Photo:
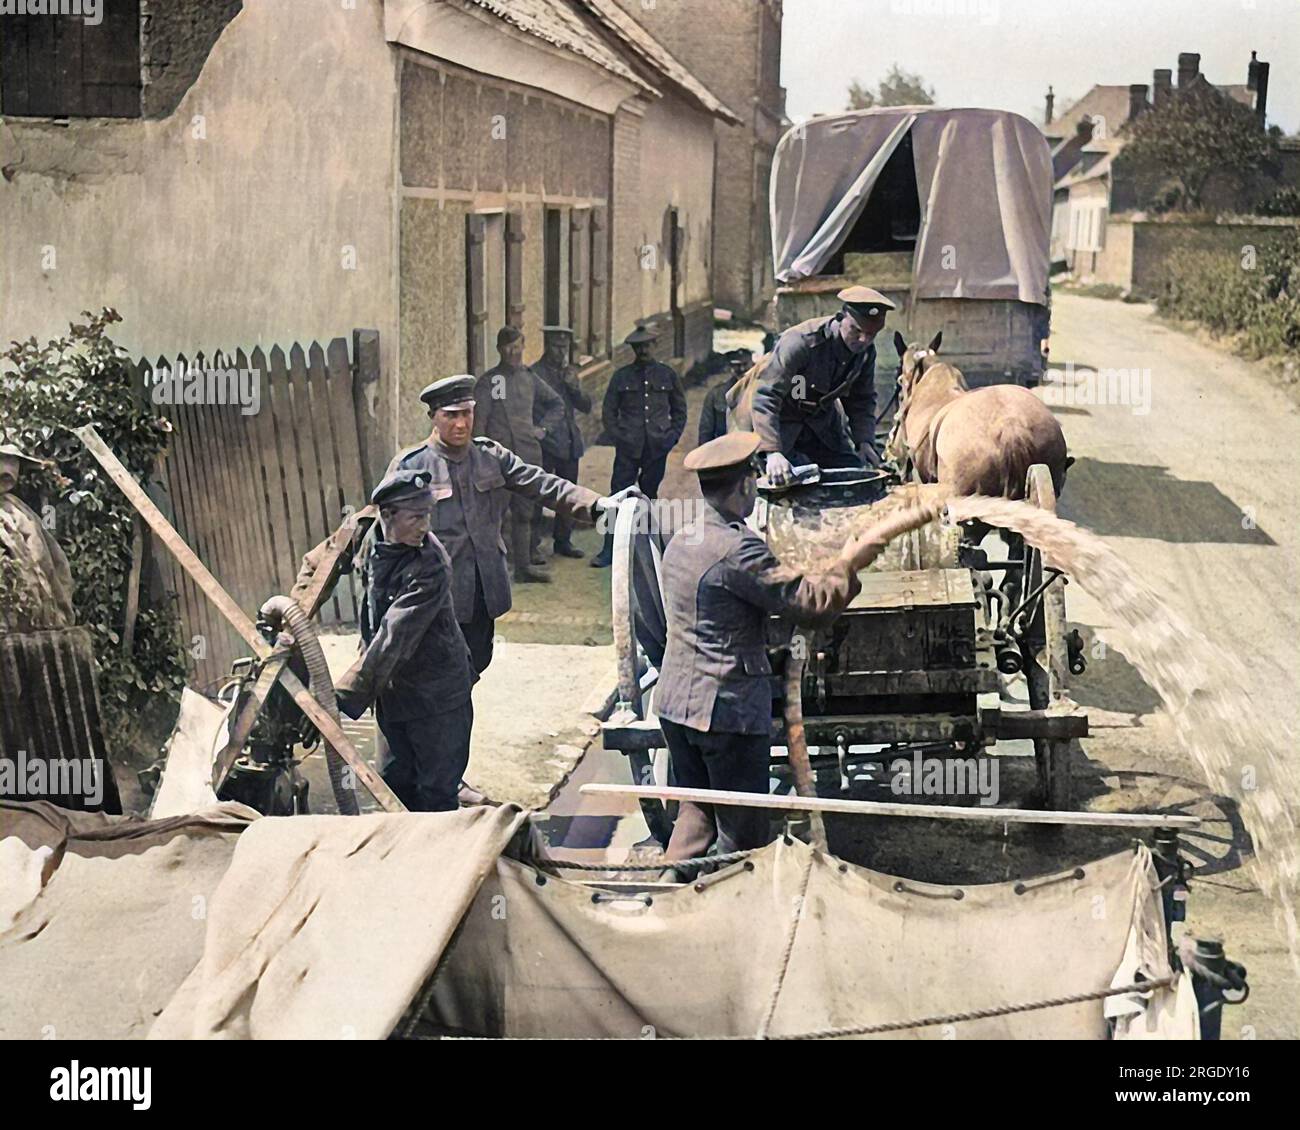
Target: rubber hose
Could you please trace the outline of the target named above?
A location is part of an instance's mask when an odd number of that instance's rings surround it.
[[[271,622],[281,624],[290,631],[308,670],[310,693],[337,723],[340,719],[332,678],[314,625],[305,611],[293,598],[281,595],[266,600],[260,611],[261,616]],[[344,815],[359,815],[360,809],[356,791],[344,783],[346,763],[332,745],[323,741],[330,783],[339,812]]]

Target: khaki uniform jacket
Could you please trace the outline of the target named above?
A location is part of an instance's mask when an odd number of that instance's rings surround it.
[[[528,463],[540,465],[542,461],[542,438],[547,431],[560,425],[564,414],[564,401],[526,366],[516,369],[498,365],[484,373],[475,386],[475,425],[477,434],[492,439]]]
[[[385,474],[401,469],[429,470],[435,503],[432,530],[448,551],[452,565],[452,590],[457,621],[468,624],[473,618],[476,585],[481,584],[488,615],[495,620],[511,607],[511,590],[501,529],[512,495],[523,496],[589,524],[595,522],[595,506],[601,496],[524,461],[492,439],[479,438],[457,453],[435,440],[398,453]]]
[[[860,590],[858,578],[841,573],[800,576],[779,569],[779,562],[759,535],[705,503],[701,517],[674,535],[663,556],[667,643],[655,697],[655,708],[660,717],[700,731],[749,734],[769,733],[772,720],[772,671],[766,649],[766,620],[774,613],[786,614],[798,623],[814,626],[832,620]]]
[[[559,461],[568,462],[579,460],[585,449],[581,430],[576,419],[576,412],[589,413],[592,407],[591,399],[578,382],[571,366],[551,367],[544,357],[531,366],[540,383],[556,393],[563,402],[563,413],[559,420],[547,427],[541,442],[544,453]]]
[[[617,370],[610,379],[603,401],[602,420],[604,430],[616,449],[628,455],[653,457],[670,451],[676,444],[686,426],[687,410],[685,394],[679,377],[673,369],[659,362],[650,361],[643,365],[635,362]]]
[[[851,354],[840,340],[837,323],[842,314],[809,320],[784,331],[759,379],[752,401],[752,429],[761,437],[761,451],[791,455],[800,431],[807,426],[828,449],[852,454],[860,443],[875,443],[875,345],[858,355]],[[797,377],[804,377],[802,388],[796,384]]]

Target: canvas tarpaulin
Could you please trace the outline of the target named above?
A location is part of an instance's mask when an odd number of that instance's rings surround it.
[[[786,937],[809,862],[808,888],[770,1029],[772,1036],[898,1021],[1110,988],[1126,959],[1150,978],[1168,975],[1161,905],[1149,853],[1143,848],[1086,864],[1082,880],[1069,873],[1025,882],[962,887],[959,900],[953,888],[903,881],[819,855],[801,843],[778,841],[705,884],[642,895],[593,896],[592,888],[564,880],[539,881],[533,869],[503,857],[484,885],[433,985],[424,1019],[436,1029],[472,1034],[530,1037],[754,1036],[774,991]],[[957,1038],[1103,1038],[1107,1031],[1102,1000],[956,1024]],[[935,1026],[898,1033],[901,1038],[942,1038],[944,1030]],[[1158,991],[1158,1007],[1166,1007],[1176,994]]]
[[[226,875],[211,902],[203,957],[154,1025],[150,1038],[381,1039],[387,1037],[431,974],[485,877],[493,872],[497,858],[528,817],[518,806],[463,808],[456,812],[266,818],[244,832]]]
[[[858,220],[884,167],[905,136],[910,134],[921,216],[913,263],[913,292],[916,297],[1012,300],[1043,304],[1047,301],[1053,177],[1049,147],[1038,128],[1020,115],[994,110],[905,107],[862,111],[811,120],[787,132],[776,149],[771,179],[770,206],[776,278],[786,283],[821,272]]]
[[[142,1038],[202,954],[209,901],[229,864],[236,841],[258,814],[238,804],[225,804],[194,814],[153,821],[64,810],[47,803],[0,803],[0,1038],[112,1039]]]

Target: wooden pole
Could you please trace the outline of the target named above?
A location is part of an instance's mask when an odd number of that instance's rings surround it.
[[[258,658],[264,661],[272,656],[272,649],[262,637],[255,625],[171,525],[90,424],[73,430],[91,452],[168,549],[216,607],[250,646]],[[346,760],[358,778],[387,812],[407,811],[374,769],[361,758],[340,726],[290,671],[284,669],[279,676],[283,684],[326,741]]]
[[[816,797],[815,781],[806,744],[802,707],[802,680],[806,664],[808,641],[804,634],[798,633],[792,638],[790,652],[786,661],[785,684],[785,716],[787,753],[797,795],[802,798]],[[810,815],[813,846],[823,852],[828,851],[827,837],[822,814],[814,811]]]
[[[1147,828],[1195,827],[1201,823],[1197,816],[1121,813],[1063,812],[987,807],[968,807],[864,801],[835,798],[808,798],[728,791],[660,786],[639,786],[594,783],[582,785],[579,790],[582,795],[618,796],[757,808],[875,816],[954,820],[972,820],[996,823],[1051,824],[1100,827]]]

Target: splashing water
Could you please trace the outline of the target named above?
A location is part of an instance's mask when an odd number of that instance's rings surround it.
[[[1128,658],[1161,700],[1181,747],[1198,764],[1210,789],[1239,803],[1256,846],[1261,886],[1274,903],[1276,920],[1288,944],[1293,965],[1300,973],[1300,931],[1293,899],[1300,873],[1300,852],[1295,813],[1300,794],[1293,768],[1282,761],[1283,752],[1294,747],[1293,736],[1268,705],[1252,702],[1249,676],[1240,660],[1215,648],[1205,636],[1191,627],[1097,535],[1030,503],[974,496],[951,499],[947,511],[953,521],[976,519],[1018,533],[1043,553],[1046,563],[1061,569],[1128,629],[1132,643]]]

